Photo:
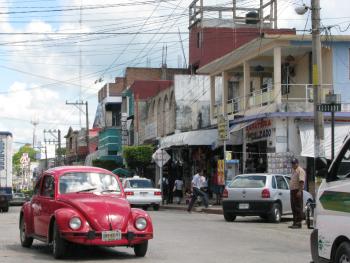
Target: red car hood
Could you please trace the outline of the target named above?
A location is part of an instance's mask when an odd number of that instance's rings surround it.
[[[69,204],[83,214],[89,223],[92,228],[96,231],[116,230],[116,229],[120,230],[125,231],[128,223],[128,221],[131,211],[130,205],[126,199],[108,195],[98,195],[87,193],[83,193],[81,194],[69,194],[61,196],[60,200]]]

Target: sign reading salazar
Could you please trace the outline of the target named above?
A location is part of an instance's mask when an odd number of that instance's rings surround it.
[[[152,159],[156,162],[159,167],[163,167],[170,159],[171,158],[169,154],[164,150],[160,149],[159,149],[152,155]]]

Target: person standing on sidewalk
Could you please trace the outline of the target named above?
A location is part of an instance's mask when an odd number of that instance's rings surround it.
[[[207,194],[200,190],[200,189],[202,186],[202,180],[201,175],[202,177],[202,171],[198,169],[196,174],[194,175],[191,183],[191,187],[192,197],[187,210],[189,212],[191,212],[193,206],[199,195],[202,199],[206,208],[208,207],[208,199]]]
[[[299,166],[299,162],[298,159],[294,158],[291,160],[293,170],[290,182],[290,196],[291,206],[293,214],[293,224],[288,228],[297,229],[302,227],[303,211],[303,192],[306,175],[304,169]]]
[[[175,198],[176,203],[179,204],[181,203],[181,199],[183,198],[183,182],[181,178],[177,178],[174,183],[174,187],[173,190]]]

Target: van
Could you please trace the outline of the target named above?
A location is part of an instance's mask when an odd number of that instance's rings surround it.
[[[316,175],[323,178],[318,190],[316,197],[316,201],[313,213],[313,231],[310,238],[311,244],[311,250],[312,258],[314,263],[321,262],[331,262],[335,263],[350,262],[350,137],[347,137],[335,159],[329,164],[325,158],[317,158],[315,167],[316,169]]]

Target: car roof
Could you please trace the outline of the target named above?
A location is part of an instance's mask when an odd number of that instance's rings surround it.
[[[257,176],[255,175],[260,176],[269,176],[267,177],[273,176],[277,176],[275,175],[280,176],[289,176],[287,175],[280,174],[264,173],[252,173],[248,174],[240,174],[236,176],[253,176],[251,175]]]
[[[132,176],[134,177],[125,178],[125,180],[150,180],[150,179],[138,176]]]
[[[87,166],[59,166],[61,167],[56,167],[48,170],[44,173],[49,173],[55,176],[59,176],[66,173],[71,172],[84,172],[103,173],[110,174],[116,176],[118,176],[109,171],[105,169],[97,167]]]

